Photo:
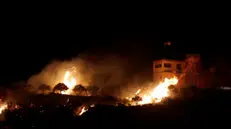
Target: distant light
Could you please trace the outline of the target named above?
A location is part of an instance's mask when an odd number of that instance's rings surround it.
[[[221,87],[221,89],[226,90],[231,90],[231,87]]]

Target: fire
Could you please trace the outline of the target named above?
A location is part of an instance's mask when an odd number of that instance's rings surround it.
[[[86,105],[83,105],[79,107],[75,110],[75,115],[80,116],[84,114],[84,113],[88,111],[88,107],[87,109]]]
[[[0,116],[4,110],[7,110],[8,106],[5,102],[4,104],[0,104]]]
[[[82,111],[79,113],[80,116],[87,111],[89,110],[84,107],[80,110]]]
[[[71,94],[72,91],[74,87],[77,83],[76,80],[72,75],[70,71],[66,71],[64,77],[63,82],[69,89],[65,91],[62,92],[62,94]]]
[[[136,95],[140,93],[141,89],[139,89],[136,93]]]
[[[157,86],[152,90],[151,91],[144,94],[141,94],[140,96],[142,99],[142,101],[139,101],[138,104],[140,105],[152,103],[157,103],[162,101],[164,97],[165,98],[167,97],[171,94],[169,94],[169,89],[167,88],[171,85],[176,85],[178,83],[178,79],[175,77],[169,79],[167,78],[165,78],[163,82],[160,82],[158,86]],[[136,92],[136,96],[139,92],[140,94],[140,89]]]

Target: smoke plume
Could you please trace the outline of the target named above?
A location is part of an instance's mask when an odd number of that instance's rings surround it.
[[[110,47],[106,49],[103,48],[101,49],[90,50],[82,54],[77,57],[70,60],[63,61],[55,60],[50,63],[39,73],[29,78],[28,83],[32,85],[36,88],[39,84],[45,84],[50,85],[52,89],[56,84],[63,81],[64,74],[66,70],[70,70],[74,67],[76,68],[75,77],[78,84],[81,84],[86,87],[89,86],[95,86],[101,89],[107,89],[113,91],[118,90],[116,91],[121,91],[129,87],[136,87],[138,82],[139,86],[147,81],[152,81],[152,55],[152,51],[148,50],[146,45],[142,43],[140,44],[132,42],[131,44],[123,45],[127,43],[122,43],[119,45]]]
[[[124,83],[125,82],[126,66],[127,62],[126,59],[112,55],[108,56],[104,56],[104,58],[100,57],[93,57],[96,59],[92,60],[90,56],[84,56],[64,61],[55,60],[53,61],[49,64],[39,73],[33,76],[28,79],[28,84],[32,84],[35,88],[42,84],[46,84],[51,86],[52,89],[57,83],[62,82],[64,75],[65,71],[75,68],[75,71],[74,76],[77,81],[78,84],[82,84],[84,86],[91,86],[105,87],[118,86]]]

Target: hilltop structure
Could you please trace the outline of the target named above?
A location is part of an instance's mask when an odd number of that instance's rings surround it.
[[[198,87],[200,87],[202,86],[201,75],[202,71],[200,59],[200,55],[198,54],[187,54],[185,60],[164,59],[161,59],[153,61],[153,81],[155,82],[159,82],[163,80],[165,78],[171,78],[175,76],[178,77],[179,81],[179,86],[182,87],[190,85],[194,85]]]

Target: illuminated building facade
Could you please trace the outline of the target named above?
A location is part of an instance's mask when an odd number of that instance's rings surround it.
[[[185,65],[185,61],[177,60],[163,59],[159,59],[161,60],[155,60],[153,63],[153,81],[155,82],[159,82],[163,80],[165,78],[171,78],[175,76],[178,77],[180,77],[184,71]]]
[[[179,81],[179,83],[178,83],[180,87],[188,85],[194,85],[200,87],[201,87],[203,81],[200,80],[203,80],[201,76],[201,72],[200,55],[196,54],[187,54],[185,60],[175,60],[165,59],[155,60],[153,63],[153,79],[154,83],[157,82],[163,81],[164,78],[171,78],[175,76],[178,77]]]

